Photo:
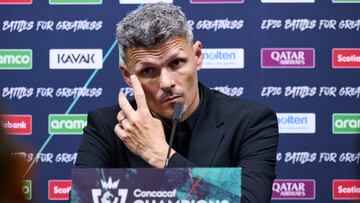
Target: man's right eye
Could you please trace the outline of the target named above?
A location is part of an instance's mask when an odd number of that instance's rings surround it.
[[[141,75],[144,77],[153,77],[155,74],[155,69],[153,68],[145,68],[141,70]]]

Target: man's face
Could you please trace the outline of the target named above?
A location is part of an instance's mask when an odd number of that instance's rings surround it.
[[[185,106],[185,111],[181,120],[187,119],[199,104],[199,97],[197,71],[201,66],[202,60],[201,43],[198,41],[194,44],[187,42],[185,38],[175,37],[163,43],[159,44],[152,48],[142,48],[144,47],[129,48],[126,53],[127,65],[120,65],[121,70],[127,84],[131,86],[129,76],[135,74],[139,79],[146,96],[147,104],[151,112],[156,115],[166,119],[171,119],[172,117],[175,102],[182,102]]]

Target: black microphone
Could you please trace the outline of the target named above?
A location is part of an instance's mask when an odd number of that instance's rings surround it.
[[[174,139],[174,135],[176,130],[177,125],[182,116],[183,110],[184,105],[181,103],[177,103],[179,102],[175,103],[174,111],[172,121],[172,129],[169,144],[168,152],[167,154],[164,168],[167,168],[169,159],[170,158],[170,154],[172,147]]]

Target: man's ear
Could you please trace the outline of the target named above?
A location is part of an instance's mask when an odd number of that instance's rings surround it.
[[[126,64],[124,63],[123,63],[119,65],[119,68],[122,74],[124,80],[126,84],[130,87],[132,87],[130,77],[130,73]]]
[[[199,70],[201,69],[202,65],[203,56],[202,53],[202,43],[200,41],[196,41],[193,45],[193,49],[195,53],[196,61],[196,69]]]

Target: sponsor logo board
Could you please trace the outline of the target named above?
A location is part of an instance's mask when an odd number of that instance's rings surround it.
[[[315,180],[311,179],[275,179],[272,188],[272,200],[314,200],[316,197],[316,187]]]
[[[313,3],[316,1],[314,0],[261,0],[262,3]]]
[[[173,3],[173,0],[120,0],[120,2],[119,0],[120,4],[143,4],[156,3],[160,2],[167,3]]]
[[[50,49],[49,54],[49,65],[50,69],[101,69],[103,65],[102,61],[103,57],[103,53],[102,49]]]
[[[0,70],[27,70],[32,69],[32,50],[30,49],[0,49]]]
[[[333,195],[333,199],[336,200],[360,200],[360,179],[334,179],[332,184],[333,188],[332,187]]]
[[[244,3],[244,0],[190,0],[190,3],[195,4],[199,3],[208,4],[217,4],[232,3]]]
[[[308,134],[315,133],[316,131],[316,117],[315,113],[276,113],[278,119],[279,129],[279,133],[285,133],[296,134],[301,133]]]
[[[24,198],[28,200],[31,200],[32,198],[32,181],[30,180],[23,180],[22,191],[24,195]]]
[[[360,134],[360,113],[334,113],[332,116],[332,130],[334,134]]]
[[[49,0],[49,4],[54,5],[98,5],[102,4],[102,0]]]
[[[5,129],[6,133],[10,135],[31,135],[32,133],[32,115],[23,115],[9,114],[5,114],[0,116],[0,122],[1,126]]]
[[[87,124],[87,115],[85,114],[50,114],[48,118],[49,120],[48,126],[49,134],[83,134],[83,129]]]
[[[8,5],[15,4],[32,4],[32,0],[0,0],[0,5],[3,4],[10,4]]]
[[[69,198],[69,193],[71,189],[72,185],[72,181],[70,180],[49,180],[48,183],[48,199],[51,200],[68,200]]]
[[[301,68],[299,69],[306,68],[315,68],[315,49],[311,48],[265,48],[261,49],[261,67],[264,68],[292,68],[296,69]]]
[[[332,51],[332,64],[333,68],[360,68],[360,48],[334,48]]]
[[[202,68],[205,69],[243,69],[244,67],[244,49],[240,48],[233,48],[213,49],[206,48],[202,50],[203,54],[203,64]]]

